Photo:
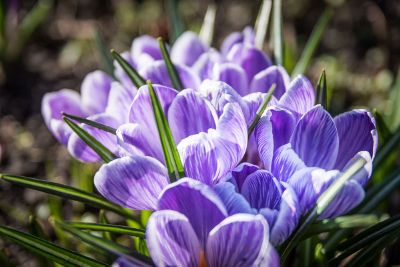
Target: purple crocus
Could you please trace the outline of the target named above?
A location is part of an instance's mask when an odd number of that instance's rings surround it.
[[[322,214],[321,218],[335,217],[347,212],[360,203],[364,196],[363,187],[367,182],[371,174],[371,163],[376,151],[378,140],[375,121],[371,114],[365,110],[353,110],[332,118],[330,114],[319,105],[309,108],[305,106],[298,111],[307,111],[302,115],[296,111],[277,107],[271,108],[261,120],[255,130],[255,134],[259,152],[265,168],[281,181],[286,182],[292,186],[299,198],[302,213],[306,212],[314,205],[316,200],[337,177],[348,168],[352,162],[361,157],[367,161],[365,167],[354,177],[348,182],[327,210]]]

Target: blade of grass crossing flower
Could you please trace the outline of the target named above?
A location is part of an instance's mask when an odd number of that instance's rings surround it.
[[[76,121],[82,123],[86,124],[93,127],[104,131],[112,134],[116,135],[116,129],[112,127],[108,126],[104,124],[99,123],[92,120],[87,119],[74,115],[63,112],[62,111],[62,115],[68,118]]]
[[[3,174],[0,174],[0,178],[8,182],[19,185],[29,188],[47,193],[60,197],[81,202],[82,202],[88,205],[103,209],[109,210],[128,218],[132,218],[133,214],[132,212],[119,206],[104,199],[94,194],[86,192],[82,190],[61,184],[28,177],[19,176]]]
[[[141,77],[138,73],[122,56],[113,49],[110,50],[112,56],[122,68],[131,80],[136,87],[138,88],[146,84],[145,80]]]
[[[144,238],[145,236],[145,231],[142,229],[132,228],[132,227],[116,225],[100,223],[100,224],[93,223],[75,222],[67,222],[68,225],[74,228],[85,230],[97,231],[113,233],[120,234],[124,234],[136,237]]]
[[[319,19],[312,32],[310,37],[307,42],[299,60],[298,61],[292,73],[292,77],[294,77],[305,72],[310,63],[315,51],[319,44],[322,36],[327,26],[333,15],[333,10],[331,7],[327,7],[322,14]]]
[[[9,227],[4,226],[0,226],[0,235],[12,241],[20,246],[25,248],[38,255],[43,256],[53,261],[61,264],[67,266],[99,267],[103,267],[108,266],[103,263],[69,250],[63,248],[51,243],[47,241],[34,236],[14,229]]]
[[[184,26],[180,15],[178,11],[179,9],[178,4],[179,0],[167,0],[166,3],[166,9],[168,16],[170,27],[170,36],[169,36],[172,43],[184,32]]]
[[[167,167],[171,181],[175,181],[180,178],[185,176],[183,166],[174,140],[167,120],[161,106],[160,102],[154,89],[150,81],[148,81],[148,87],[154,114],[155,119],[157,126],[158,131]]]
[[[320,104],[326,109],[328,109],[327,96],[327,88],[326,75],[325,70],[323,70],[320,76],[317,86],[317,93],[316,104]]]
[[[366,163],[366,159],[362,158],[356,161],[336,180],[331,184],[321,196],[317,199],[315,207],[307,214],[302,222],[294,233],[283,246],[283,250],[280,257],[284,263],[289,254],[301,239],[303,235],[307,232],[311,224],[321,215],[334,199],[336,195],[340,192],[346,182],[348,181],[363,168]]]
[[[64,116],[64,120],[67,124],[82,140],[100,156],[105,162],[109,162],[117,158],[113,153],[98,141],[91,135],[86,131],[73,122],[69,119],[65,117]]]
[[[273,84],[268,91],[268,92],[265,98],[258,109],[256,113],[255,117],[251,123],[248,129],[248,136],[250,136],[261,117],[265,111],[269,102],[271,99],[275,90],[276,86],[276,84]]]
[[[273,48],[275,64],[277,65],[281,65],[283,64],[284,54],[284,46],[283,37],[282,26],[283,28],[282,21],[282,0],[275,0],[273,4]]]
[[[162,54],[171,82],[174,88],[179,91],[183,90],[184,88],[178,73],[171,59],[168,51],[166,47],[165,43],[161,37],[159,37],[158,40],[159,44]]]
[[[262,49],[268,29],[269,22],[271,11],[272,4],[272,0],[263,0],[259,11],[255,25],[255,44],[257,48]]]
[[[201,29],[199,34],[199,38],[206,44],[210,46],[212,42],[214,31],[216,14],[217,8],[215,4],[209,4],[205,15]]]
[[[93,39],[94,39],[97,50],[101,64],[106,73],[107,73],[112,77],[114,77],[114,70],[113,59],[110,55],[109,51],[102,35],[97,29],[94,33]]]

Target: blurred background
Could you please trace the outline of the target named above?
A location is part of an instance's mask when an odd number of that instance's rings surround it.
[[[240,31],[247,25],[254,25],[261,1],[239,1],[231,0],[209,1],[154,1],[115,0],[109,1],[83,0],[55,1],[2,0],[1,13],[6,15],[6,25],[1,25],[3,38],[0,44],[1,55],[0,62],[0,172],[42,178],[48,177],[53,180],[92,190],[92,175],[96,165],[84,165],[70,158],[65,148],[58,144],[44,125],[40,112],[41,97],[47,92],[68,88],[79,90],[81,82],[86,73],[101,68],[101,61],[94,36],[96,32],[100,33],[107,47],[121,51],[128,50],[134,38],[142,34],[161,36],[168,40],[169,32],[169,14],[176,12],[182,17],[184,28],[196,32],[200,30],[207,7],[211,3],[218,5],[213,46],[219,47],[223,38],[233,31]],[[326,70],[328,84],[331,94],[331,110],[333,114],[357,107],[376,108],[386,119],[390,130],[396,129],[400,121],[400,84],[398,80],[400,61],[400,0],[367,1],[363,0],[283,0],[285,53],[285,66],[291,71],[316,23],[327,6],[333,6],[333,14],[306,74],[315,85],[322,70]],[[0,224],[12,225],[21,229],[27,227],[29,214],[35,214],[46,226],[48,215],[58,213],[72,217],[77,213],[90,220],[90,210],[79,205],[62,202],[32,190],[26,190],[0,182]],[[0,242],[0,249],[6,255],[19,255],[11,260],[17,265],[35,266],[39,263],[18,247]],[[388,205],[398,212],[400,195],[398,193]],[[265,49],[269,51],[267,39]],[[49,228],[49,236],[53,234]],[[396,157],[392,160],[398,162]]]

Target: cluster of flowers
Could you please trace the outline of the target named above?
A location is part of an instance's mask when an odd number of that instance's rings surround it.
[[[77,136],[62,120],[61,111],[90,119],[118,129],[115,135],[87,125],[81,126],[120,158],[103,164],[94,177],[95,186],[104,197],[122,206],[135,210],[154,210],[147,225],[146,238],[150,254],[156,266],[279,266],[279,256],[274,248],[284,242],[297,227],[300,217],[311,209],[320,195],[357,159],[364,158],[367,163],[342,189],[319,219],[333,218],[349,211],[361,202],[364,196],[364,186],[370,177],[374,155],[377,147],[377,133],[374,119],[367,110],[355,110],[333,117],[320,105],[315,105],[315,90],[307,78],[299,76],[291,80],[284,68],[273,65],[267,55],[254,45],[254,34],[250,27],[241,32],[233,33],[226,38],[219,51],[204,44],[195,33],[185,32],[170,49],[170,55],[185,89],[180,91],[173,89],[157,40],[146,35],[134,40],[131,51],[122,54],[141,76],[152,81],[176,143],[186,177],[171,182],[166,168],[147,84],[137,89],[119,65],[115,65],[115,79],[98,70],[87,75],[81,87],[81,94],[67,89],[45,95],[42,105],[42,112],[47,125],[59,142],[67,146],[71,155],[84,162],[100,162],[100,157]],[[271,86],[275,84],[275,90],[266,110],[252,132],[247,131]]]

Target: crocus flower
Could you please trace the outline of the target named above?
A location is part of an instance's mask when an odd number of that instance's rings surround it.
[[[361,171],[348,182],[330,206],[320,218],[334,217],[347,212],[360,203],[364,196],[363,187],[367,182],[371,174],[371,163],[376,151],[378,141],[375,120],[367,110],[355,110],[344,113],[334,118],[318,104],[301,115],[295,111],[277,107],[270,109],[257,126],[255,132],[259,152],[265,168],[280,180],[289,183],[297,193],[303,214],[307,212],[315,203],[317,199],[335,179],[339,177],[355,160],[361,157],[368,162]],[[304,106],[303,111],[309,109]]]

